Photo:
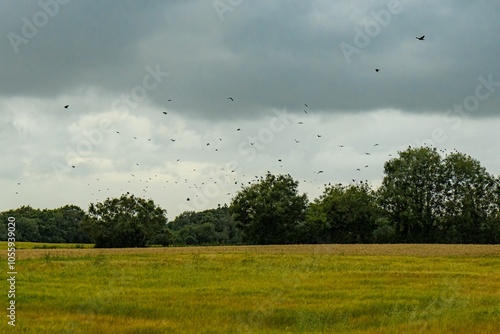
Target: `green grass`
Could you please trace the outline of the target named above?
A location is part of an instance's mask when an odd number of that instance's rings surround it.
[[[500,326],[500,259],[497,255],[480,256],[444,255],[441,247],[439,256],[403,255],[379,255],[376,246],[363,246],[370,255],[354,255],[337,245],[338,250],[328,252],[304,246],[267,248],[229,247],[180,248],[120,250],[73,250],[66,254],[61,250],[34,250],[18,251],[16,294],[17,330],[21,333],[495,333]],[[29,258],[23,257],[23,252],[29,252]],[[1,332],[7,326],[5,319]]]

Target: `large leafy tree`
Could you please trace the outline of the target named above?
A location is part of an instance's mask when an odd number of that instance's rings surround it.
[[[385,175],[379,192],[381,203],[389,213],[401,242],[429,242],[432,238],[433,226],[435,219],[439,214],[443,204],[442,193],[443,182],[441,170],[441,157],[436,150],[426,147],[419,148],[409,148],[405,151],[399,153],[399,157],[387,161],[384,166]]]
[[[313,237],[313,240],[303,240],[307,242],[346,243],[365,243],[373,241],[373,232],[377,218],[381,216],[381,211],[376,202],[376,198],[372,190],[367,183],[360,182],[345,186],[341,184],[331,185],[326,187],[322,195],[309,206],[308,221],[304,226],[302,235],[308,238]]]
[[[499,210],[497,194],[497,180],[480,165],[479,161],[461,153],[452,153],[443,160],[443,177],[444,181],[443,208],[442,216],[438,228],[442,232],[439,238],[449,242],[460,243],[483,243],[488,242],[490,230],[490,223]]]
[[[452,153],[443,158],[434,148],[422,147],[411,148],[399,153],[399,157],[386,162],[384,168],[385,176],[378,194],[381,204],[387,211],[400,242],[428,242],[481,243],[488,242],[488,234],[496,230],[495,219],[498,215],[499,208],[498,201],[498,181],[483,168],[478,161],[461,153]]]
[[[297,235],[299,224],[304,223],[308,201],[306,194],[298,195],[298,182],[293,180],[290,175],[274,175],[267,173],[265,177],[258,182],[242,189],[234,198],[229,209],[238,225],[244,231],[244,239],[247,243],[256,244],[283,244],[295,242]]]
[[[100,248],[127,247],[144,247],[149,244],[155,243],[156,240],[163,239],[161,236],[167,234],[166,226],[167,222],[166,211],[157,205],[151,200],[146,200],[130,195],[123,195],[119,198],[106,199],[105,202],[89,205],[88,217],[85,222],[85,229],[92,238],[95,243],[95,247]]]

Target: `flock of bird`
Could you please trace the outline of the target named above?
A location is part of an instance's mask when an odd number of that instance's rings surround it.
[[[184,200],[188,202],[202,193],[204,187],[217,184],[220,180],[213,176],[209,177],[203,182],[196,183],[188,181],[187,173],[183,176],[178,175],[169,178],[165,180],[160,173],[160,178],[157,172],[152,175],[145,176],[140,170],[141,164],[136,161],[135,169],[129,173],[130,177],[124,187],[120,189],[121,193],[131,194],[132,184],[140,185],[143,199],[147,197],[150,189],[150,185],[162,183],[165,190],[168,184],[182,184],[190,189],[198,190]],[[221,168],[226,173],[231,176],[227,179],[223,185],[217,185],[221,188],[231,190],[226,192],[226,196],[231,196],[235,194],[238,189],[232,188],[235,186],[240,187],[248,185],[262,180],[263,176],[246,176],[245,174],[239,175],[236,170],[225,171]],[[102,200],[103,195],[106,191],[110,191],[109,187],[103,187],[100,179],[96,178],[95,182],[88,183],[87,186],[92,188],[91,195],[94,196],[96,201]],[[353,172],[361,173],[363,169],[369,168],[368,159]],[[304,105],[304,114],[306,118],[313,111],[306,102]],[[206,142],[205,146],[214,148],[215,152],[219,152],[219,147],[213,142]],[[280,168],[284,167],[284,157],[277,157],[276,160]],[[324,174],[328,170],[321,170],[313,171],[314,175]],[[324,138],[323,134],[316,133],[315,137],[318,141]],[[135,141],[145,140],[134,135],[129,138]],[[225,99],[230,103],[236,102],[234,98],[230,96]],[[302,126],[306,124],[306,119],[297,122],[297,125]],[[300,144],[302,140],[301,138],[294,138],[294,144]],[[372,155],[372,152],[363,152],[367,159]],[[339,144],[337,148],[342,149],[346,148],[346,144]],[[304,180],[302,181],[312,183],[318,181],[315,179]],[[78,164],[70,164],[72,169],[78,169]],[[425,35],[416,38],[417,40],[424,41]],[[124,135],[118,128],[115,135]],[[238,132],[242,131],[242,127],[237,127],[234,131]],[[168,111],[162,111],[163,116],[168,116]],[[172,143],[176,142],[177,138],[169,138]],[[145,138],[146,142],[151,142],[153,138]],[[63,109],[69,109],[69,104],[65,104]],[[378,147],[379,143],[374,143],[372,148]],[[374,68],[377,73],[381,72],[380,68]],[[174,161],[178,163],[182,160],[179,157]],[[223,138],[219,138],[218,142],[222,142]],[[357,182],[358,177],[351,180]],[[253,146],[255,142],[248,142]],[[172,98],[167,100],[172,103]],[[193,168],[193,173],[197,170]],[[17,186],[21,186],[20,181]],[[15,194],[20,194],[17,190]],[[393,156],[389,153],[389,157]],[[142,173],[142,177],[138,175]],[[360,179],[359,182],[364,182]]]

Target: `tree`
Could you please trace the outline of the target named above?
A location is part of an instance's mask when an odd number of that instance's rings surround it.
[[[152,200],[146,200],[129,195],[123,195],[119,198],[107,199],[102,203],[95,204],[91,203],[89,207],[88,217],[84,223],[84,228],[89,234],[95,243],[95,247],[100,248],[129,247],[144,247],[155,242],[161,234],[167,233],[166,230],[167,219],[165,210],[155,205]]]
[[[18,223],[16,227],[17,233],[17,239],[20,241],[43,242],[89,243],[90,241],[86,233],[81,229],[81,225],[86,215],[84,211],[77,206],[73,205],[69,205],[56,209],[33,209],[27,205],[20,208],[2,213],[2,215],[13,215]]]
[[[372,241],[375,227],[375,221],[381,215],[380,209],[377,205],[375,197],[373,192],[367,183],[360,182],[346,186],[339,184],[326,187],[323,194],[309,206],[308,222],[302,230],[304,230],[303,235],[310,235],[312,230],[314,231],[315,239],[321,242],[336,243],[367,243]]]
[[[498,180],[486,172],[477,160],[461,153],[453,153],[442,158],[436,150],[426,147],[411,148],[399,153],[399,157],[386,162],[384,168],[385,176],[378,193],[380,202],[387,212],[398,236],[397,241],[404,242],[481,243],[491,240],[490,234],[495,235],[498,225],[494,223],[496,218],[499,214]]]
[[[433,226],[436,218],[442,208],[442,193],[443,181],[441,173],[441,158],[436,149],[422,147],[420,148],[409,148],[403,152],[399,152],[399,157],[387,161],[384,166],[385,177],[379,190],[379,196],[382,205],[388,212],[401,242],[430,242],[432,238]]]
[[[174,243],[182,245],[199,245],[241,244],[241,230],[237,228],[226,204],[224,206],[199,212],[189,211],[183,212],[172,221],[168,223],[167,227],[171,230],[174,237]]]
[[[280,175],[276,176],[269,173],[258,182],[241,190],[234,198],[229,208],[234,218],[238,225],[243,231],[243,236],[245,241],[252,244],[283,244],[294,243],[296,238],[299,224],[304,222],[306,215],[306,210],[308,202],[306,195],[299,195],[297,190],[298,182],[294,181],[290,175]]]
[[[443,161],[443,177],[444,181],[443,192],[443,208],[439,226],[440,240],[456,243],[483,243],[488,241],[491,232],[489,224],[499,210],[496,191],[498,185],[496,179],[491,175],[480,165],[479,161],[461,153],[451,153]]]

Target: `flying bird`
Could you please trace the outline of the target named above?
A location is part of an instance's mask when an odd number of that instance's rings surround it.
[[[231,97],[226,98],[232,101],[233,101],[235,100]]]
[[[308,111],[304,110],[304,113],[307,114],[307,112]]]
[[[415,38],[421,41],[424,41],[425,35],[420,36],[422,37],[417,37]]]
[[[323,136],[322,135],[317,134],[318,139],[319,138]]]
[[[316,173],[318,174],[323,173],[323,170],[321,170]]]
[[[164,115],[167,115],[167,112],[163,112]]]
[[[169,139],[173,142],[175,142],[175,139]]]
[[[373,147],[380,145],[377,143],[373,145],[375,146]]]
[[[66,105],[63,107],[67,109],[69,106],[70,105]]]
[[[375,71],[378,72],[381,70],[377,68],[376,67]]]
[[[307,107],[309,106],[307,104],[303,104]]]
[[[364,153],[367,155],[372,155],[369,153]]]
[[[298,124],[305,124],[302,122],[298,122]]]
[[[240,131],[242,129],[239,128],[235,131]]]

